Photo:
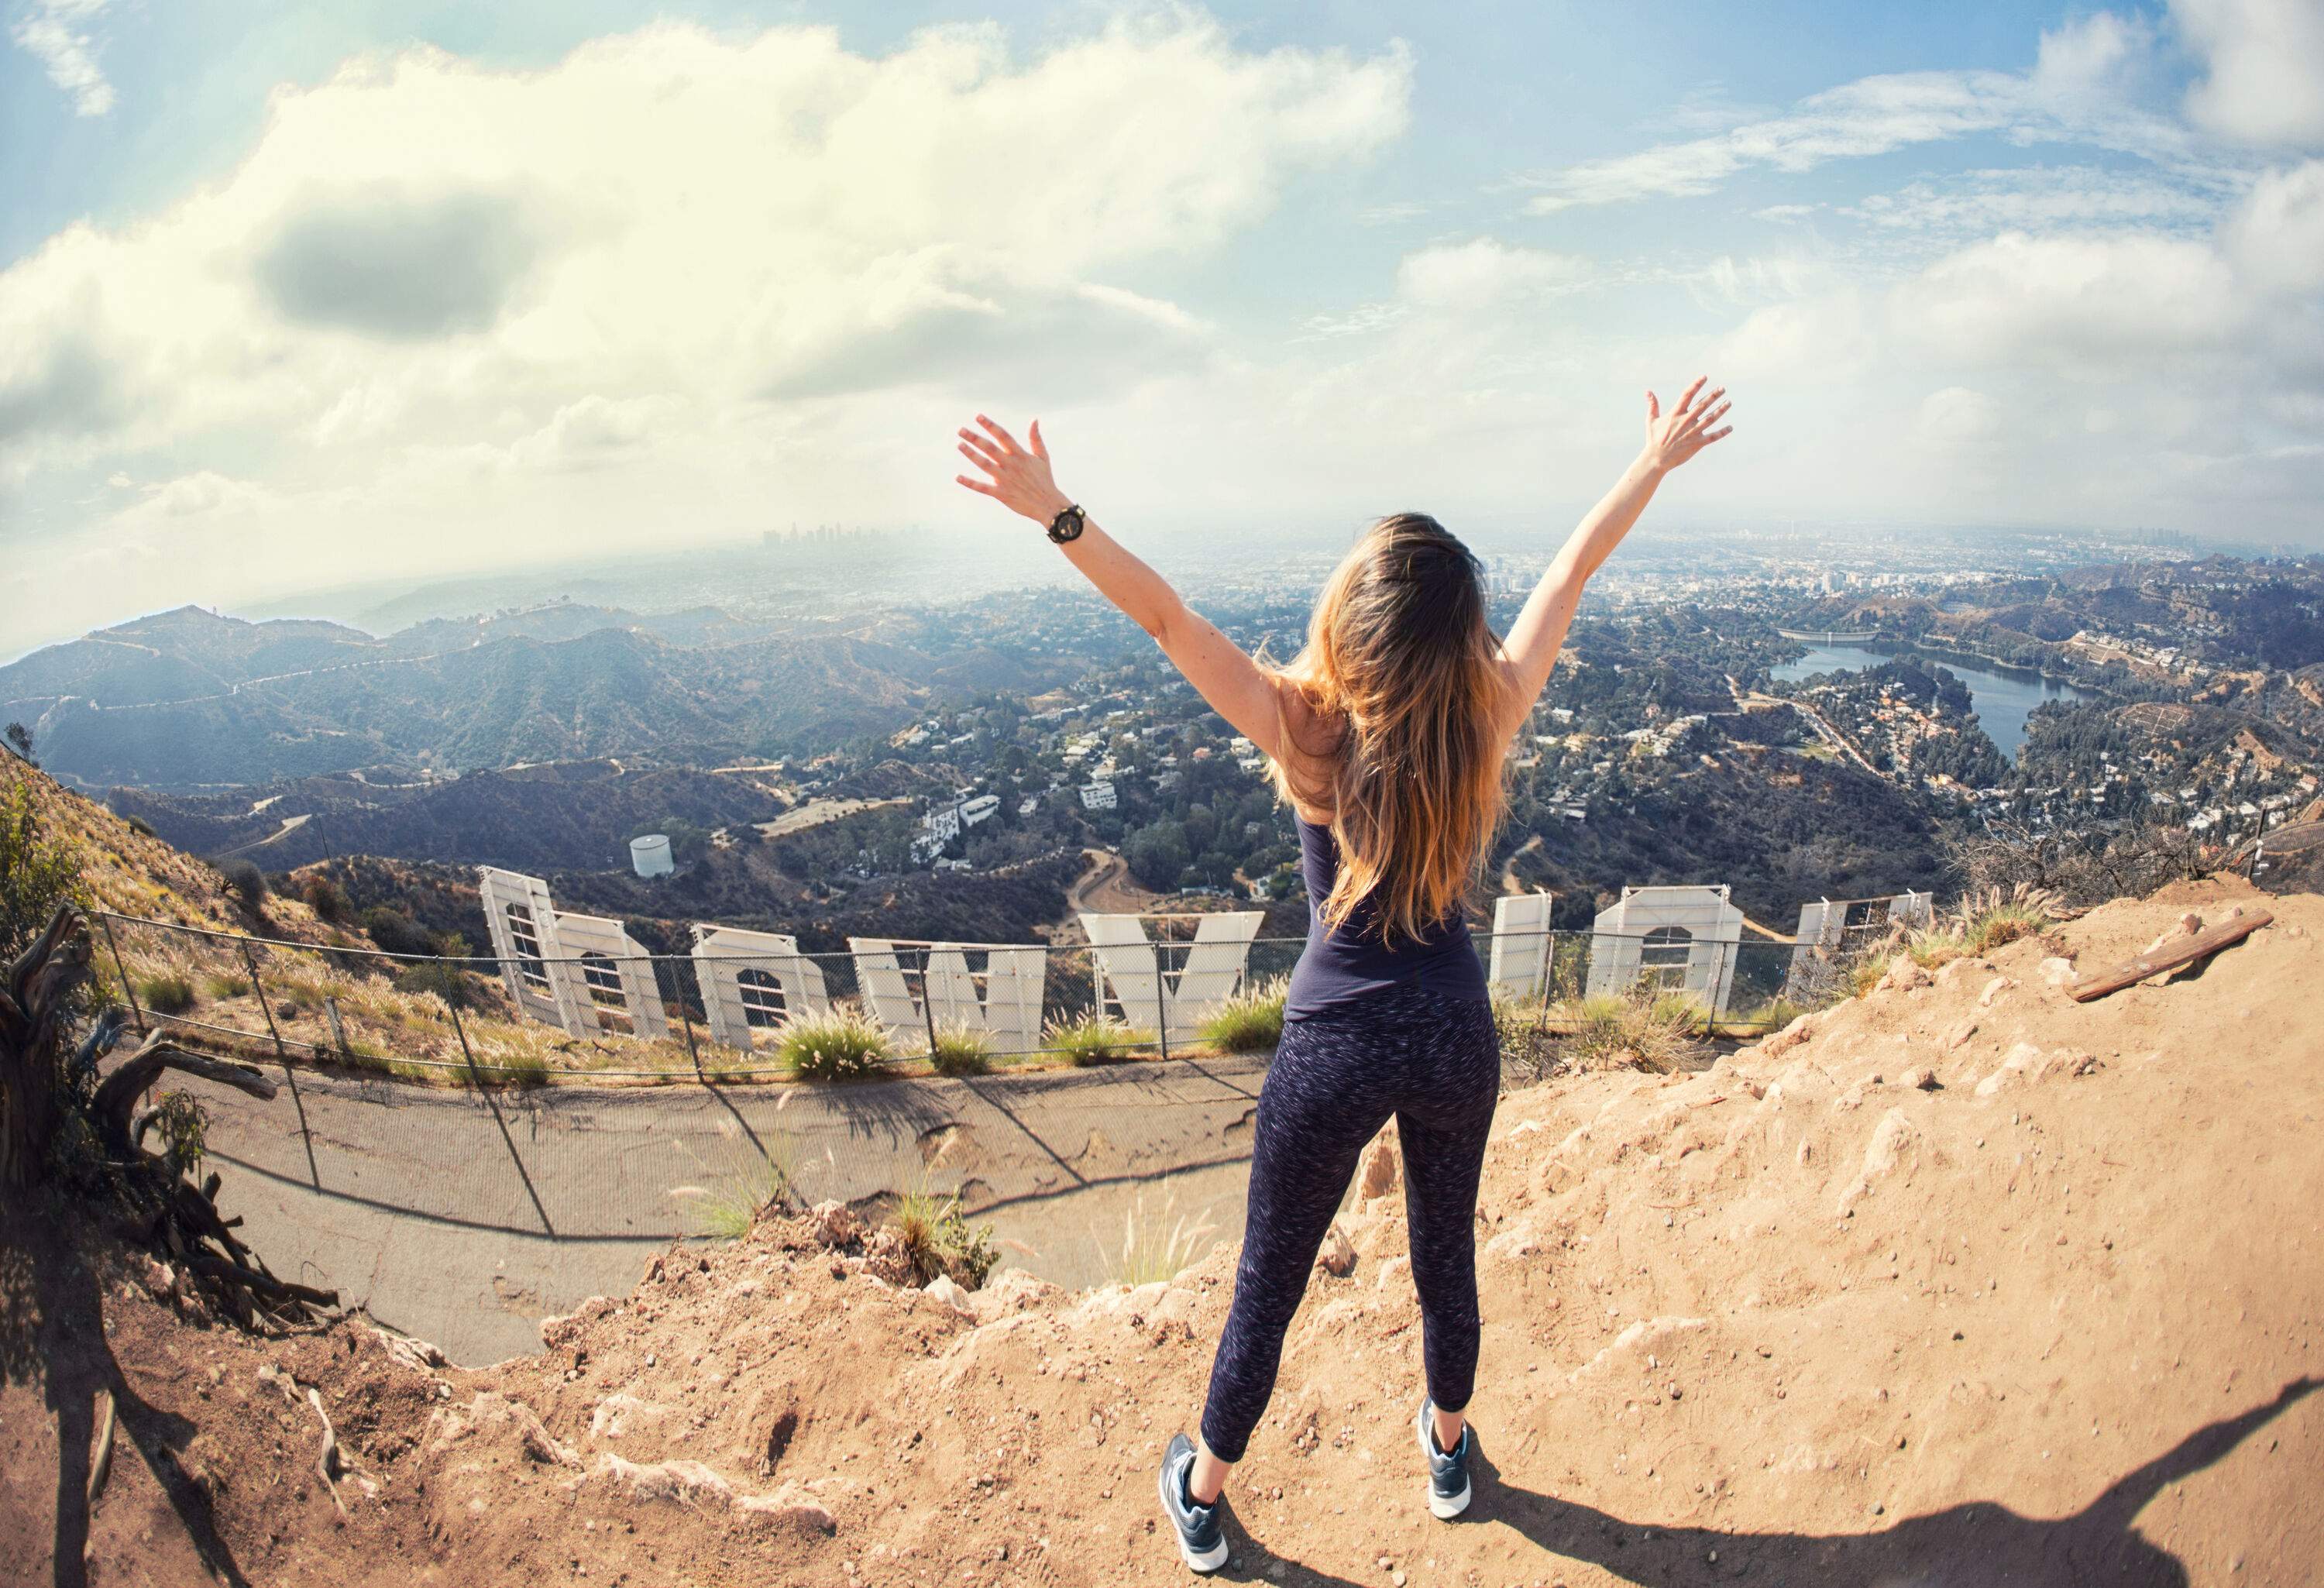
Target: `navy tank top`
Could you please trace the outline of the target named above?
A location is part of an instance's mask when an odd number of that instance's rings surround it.
[[[1388,988],[1411,987],[1453,996],[1487,1000],[1489,994],[1484,971],[1473,946],[1464,914],[1457,906],[1445,919],[1425,929],[1417,940],[1402,940],[1392,949],[1381,940],[1377,909],[1371,898],[1361,899],[1337,928],[1327,928],[1320,910],[1336,879],[1341,852],[1329,826],[1298,819],[1303,872],[1309,898],[1309,928],[1305,945],[1291,976],[1284,1018],[1291,1021],[1329,1010],[1341,1010]]]

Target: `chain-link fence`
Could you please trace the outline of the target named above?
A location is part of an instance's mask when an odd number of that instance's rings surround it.
[[[706,927],[691,956],[649,954],[616,931],[603,946],[551,954],[520,928],[509,956],[421,956],[355,945],[304,943],[98,912],[106,980],[140,1026],[183,1029],[251,1053],[350,1066],[420,1083],[522,1085],[579,1078],[632,1085],[770,1079],[792,1073],[797,1043],[839,1026],[891,1074],[945,1067],[964,1053],[976,1069],[1031,1066],[1108,1057],[1162,1057],[1271,1045],[1269,1011],[1305,941],[1213,930],[1231,915],[1139,917],[1119,942],[977,946],[858,938],[846,953],[805,953],[769,936]],[[1520,1007],[1545,1030],[1587,1018],[1592,1000],[1646,1001],[1702,1035],[1748,1036],[1830,996],[1845,973],[1844,953],[1782,942],[1540,929],[1478,934],[1498,1001]],[[562,917],[558,940],[570,950],[576,918]]]

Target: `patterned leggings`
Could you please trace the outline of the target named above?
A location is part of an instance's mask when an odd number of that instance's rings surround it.
[[[1479,1000],[1395,987],[1355,1004],[1286,1023],[1258,1106],[1245,1235],[1231,1312],[1216,1354],[1201,1426],[1204,1443],[1222,1460],[1239,1461],[1272,1394],[1284,1337],[1364,1146],[1393,1114],[1401,1140],[1413,1275],[1423,1314],[1425,1362],[1430,1398],[1440,1409],[1461,1410],[1471,1397],[1480,1330],[1474,1267],[1474,1217],[1482,1160],[1499,1087],[1499,1049],[1489,1005]]]

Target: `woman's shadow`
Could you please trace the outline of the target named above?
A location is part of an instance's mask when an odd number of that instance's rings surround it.
[[[1901,1519],[1880,1532],[1840,1535],[1731,1532],[1705,1528],[1638,1523],[1506,1482],[1480,1445],[1472,1459],[1479,1480],[1476,1502],[1460,1520],[1463,1526],[1508,1526],[1550,1555],[1600,1566],[1619,1580],[1646,1588],[1700,1588],[1723,1581],[1874,1588],[1990,1588],[1994,1584],[2106,1584],[2107,1588],[2186,1588],[2192,1579],[2181,1560],[2134,1530],[2138,1513],[2164,1488],[2218,1462],[2246,1438],[2314,1391],[2324,1380],[2304,1378],[2287,1383],[2274,1399],[2195,1431],[2170,1450],[2119,1478],[2079,1513],[2052,1520],[2023,1516],[1997,1502],[1976,1501]],[[1350,1588],[1357,1584],[1309,1569],[1308,1581]],[[1225,1580],[1247,1579],[1250,1573],[1230,1569]],[[1253,1538],[1265,1557],[1266,1537]]]
[[[1730,1578],[1807,1584],[1909,1584],[1911,1588],[1982,1588],[1994,1583],[2106,1583],[2111,1588],[2181,1588],[2191,1580],[2182,1561],[2134,1529],[2135,1517],[2164,1488],[2219,1461],[2245,1439],[2315,1390],[2324,1380],[2304,1378],[2288,1383],[2274,1399],[2197,1430],[2172,1449],[2120,1477],[2079,1513],[2050,1520],[2021,1515],[1995,1501],[1976,1501],[1898,1520],[1883,1531],[1854,1535],[1758,1534],[1625,1522],[1591,1508],[1504,1483],[1480,1451],[1478,1460],[1489,1482],[1480,1487],[1476,1521],[1508,1525],[1545,1550],[1599,1565],[1645,1588],[1702,1584]]]

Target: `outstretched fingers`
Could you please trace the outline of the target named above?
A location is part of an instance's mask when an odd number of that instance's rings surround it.
[[[1698,376],[1686,391],[1674,411],[1675,414],[1688,413],[1690,405],[1706,383],[1708,376]]]
[[[1031,421],[1028,431],[1028,440],[1031,451],[1034,456],[1045,461],[1048,459],[1048,454],[1041,432],[1039,420],[1037,419]]]
[[[954,475],[953,478],[981,496],[997,496],[1001,494],[998,489],[986,484],[982,480],[972,480],[965,475]]]
[[[1653,390],[1649,389],[1646,392],[1646,399],[1648,405],[1648,420],[1651,424],[1661,417],[1661,411],[1657,395]]]
[[[1702,407],[1696,409],[1689,428],[1701,430],[1714,423],[1729,411],[1731,403],[1716,402],[1723,393],[1723,388],[1705,399]]]
[[[985,415],[979,414],[976,421],[1000,443],[1000,449],[1006,454],[1014,455],[1023,450],[1006,429]]]

